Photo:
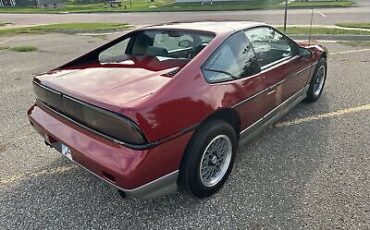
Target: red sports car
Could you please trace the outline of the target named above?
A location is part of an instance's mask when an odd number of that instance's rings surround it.
[[[327,52],[319,45],[300,45],[282,33],[265,24],[256,22],[182,22],[146,27],[128,33],[62,66],[34,78],[35,103],[28,112],[30,122],[45,140],[46,144],[53,147],[74,162],[119,189],[120,194],[141,198],[149,198],[174,192],[180,187],[199,198],[211,196],[222,187],[231,171],[239,145],[244,143],[264,127],[276,121],[285,113],[302,100],[312,102],[318,99],[323,91],[327,70]]]

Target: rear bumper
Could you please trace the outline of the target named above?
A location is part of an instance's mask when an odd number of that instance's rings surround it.
[[[69,147],[71,151],[72,161],[83,168],[131,196],[139,198],[151,198],[177,191],[177,184],[178,172],[183,153],[192,133],[190,132],[175,138],[152,148],[141,150],[134,150],[104,138],[86,130],[75,124],[57,115],[42,105],[35,104],[28,112],[29,119],[32,125],[45,140],[53,146],[54,145],[61,142]]]

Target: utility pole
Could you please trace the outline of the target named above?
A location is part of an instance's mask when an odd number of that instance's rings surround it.
[[[287,23],[287,19],[288,5],[288,0],[285,0],[285,9],[284,24],[284,32],[286,32]]]

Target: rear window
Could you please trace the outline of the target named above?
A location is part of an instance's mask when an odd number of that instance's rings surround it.
[[[99,55],[99,63],[125,63],[133,57],[151,56],[156,57],[161,60],[176,59],[181,59],[190,60],[195,57],[198,53],[208,45],[214,37],[214,35],[210,33],[178,30],[149,30],[138,32],[103,51]]]

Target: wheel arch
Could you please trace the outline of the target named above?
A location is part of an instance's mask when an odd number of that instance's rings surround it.
[[[239,136],[241,127],[241,119],[239,114],[235,109],[229,108],[223,108],[216,111],[203,120],[199,126],[197,127],[200,128],[206,123],[213,120],[220,120],[224,121],[232,126],[239,140]]]

